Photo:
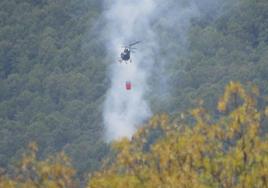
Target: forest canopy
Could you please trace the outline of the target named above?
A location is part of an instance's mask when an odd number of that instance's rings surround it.
[[[102,1],[96,0],[24,0],[0,0],[0,166],[5,172],[0,171],[0,186],[31,185],[35,186],[50,181],[52,187],[61,186],[56,182],[63,178],[68,185],[77,186],[77,182],[87,180],[87,174],[91,173],[88,186],[92,187],[101,186],[105,187],[109,181],[114,186],[125,186],[127,182],[132,186],[151,186],[157,182],[164,185],[170,185],[175,182],[185,184],[191,182],[193,187],[199,184],[205,187],[254,185],[258,187],[267,186],[267,157],[265,151],[266,146],[267,118],[263,115],[268,113],[267,105],[268,83],[268,0],[253,0],[215,1],[220,3],[211,10],[199,1],[194,1],[200,9],[200,15],[191,19],[187,33],[187,45],[182,49],[177,43],[176,33],[171,33],[158,27],[165,17],[155,20],[152,25],[162,45],[158,52],[167,62],[160,73],[155,68],[148,79],[149,92],[147,98],[153,114],[165,113],[169,115],[155,115],[145,128],[140,129],[131,140],[124,140],[111,144],[105,143],[103,137],[104,127],[102,117],[103,104],[105,95],[111,84],[106,74],[111,63],[98,25],[104,11]],[[50,170],[61,163],[64,165],[59,168],[68,173],[49,177],[41,169]],[[38,144],[38,151],[32,144],[30,151],[25,151],[25,147],[34,140]],[[163,91],[159,78],[164,75],[167,89]],[[177,172],[173,174],[174,168],[182,162],[179,181]],[[26,159],[27,168],[23,169],[17,164]],[[101,170],[101,161],[111,157]],[[60,161],[57,154],[63,151],[64,160]],[[184,112],[196,106],[201,106],[190,113]],[[226,85],[228,83],[224,96],[220,98]],[[156,58],[155,67],[159,67],[160,63]],[[252,90],[248,89],[254,85],[259,87]],[[159,173],[168,179],[161,179]],[[177,162],[174,156],[181,157]],[[48,156],[54,156],[55,162]],[[162,154],[161,150],[165,151],[166,156]],[[177,0],[170,0],[171,4]],[[232,80],[238,81],[228,84]],[[64,156],[69,156],[67,161]]]
[[[256,97],[259,95],[257,87],[248,92],[237,82],[230,82],[226,87],[223,95],[218,102],[218,108],[220,115],[215,122],[206,109],[200,106],[179,117],[172,121],[166,114],[154,116],[145,127],[141,129],[133,136],[132,140],[124,139],[117,142],[113,143],[113,147],[116,151],[116,156],[106,163],[101,171],[94,173],[89,182],[88,188],[104,188],[142,187],[151,188],[158,187],[188,187],[195,188],[221,187],[225,188],[236,187],[268,187],[268,156],[267,152],[268,146],[268,140],[267,133],[263,133],[260,128],[265,117],[267,121],[267,112],[268,108],[264,111],[257,109],[257,102]],[[150,135],[156,130],[163,134],[160,139],[149,140]],[[195,122],[190,125],[189,122]]]
[[[254,86],[246,90],[239,82],[230,82],[218,102],[217,108],[220,114],[216,121],[200,103],[198,107],[188,111],[175,118],[171,118],[166,114],[154,115],[145,126],[137,131],[131,140],[124,138],[111,144],[115,153],[105,160],[101,170],[90,174],[87,187],[94,188],[152,187],[221,187],[225,188],[236,187],[268,187],[268,156],[267,152],[268,146],[268,134],[261,131],[261,124],[268,119],[268,106],[264,109],[257,109],[257,99],[259,95],[258,87]],[[21,187],[35,188],[40,187],[54,188],[67,187],[77,187],[79,183],[75,176],[75,171],[64,153],[49,157],[44,160],[37,159],[36,153],[38,149],[35,143],[31,143],[28,150],[22,157],[14,171],[6,173],[2,171],[0,175],[0,187],[10,188]]]

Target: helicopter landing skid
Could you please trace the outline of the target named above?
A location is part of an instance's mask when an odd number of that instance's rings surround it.
[[[121,59],[117,61],[120,63],[125,62],[127,64],[129,62],[132,63],[132,59],[128,60],[130,61],[126,60],[123,60]]]

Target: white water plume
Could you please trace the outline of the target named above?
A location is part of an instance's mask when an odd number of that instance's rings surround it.
[[[200,14],[194,0],[187,1],[183,0],[106,0],[104,3],[104,29],[103,36],[105,39],[111,63],[109,70],[109,75],[111,82],[111,86],[107,93],[103,114],[106,133],[105,139],[108,141],[125,137],[130,138],[133,134],[138,126],[151,116],[151,110],[145,98],[148,91],[154,91],[154,89],[148,87],[148,79],[151,75],[152,71],[156,72],[157,67],[163,68],[162,64],[168,64],[173,54],[165,54],[159,55],[160,44],[164,44],[170,49],[170,45],[158,32],[169,33],[162,36],[172,36],[177,41],[171,41],[173,45],[183,46],[187,40],[187,30],[190,24],[190,19]],[[134,47],[137,47],[136,53],[131,54],[132,63],[119,63],[120,55],[122,51],[122,46],[140,40],[143,42]],[[132,89],[127,91],[124,84],[129,80],[132,84]],[[160,80],[164,80],[165,75],[154,75]],[[171,48],[170,53],[177,53]],[[162,90],[169,87],[163,86]],[[156,59],[158,64],[156,65]]]
[[[115,58],[112,59],[111,72],[111,87],[107,95],[104,112],[104,121],[106,128],[106,136],[107,140],[111,140],[123,137],[131,137],[138,125],[151,115],[150,109],[144,97],[147,87],[146,79],[148,75],[147,71],[153,62],[152,58],[152,50],[153,50],[151,42],[154,36],[149,24],[149,18],[154,8],[154,4],[152,0],[139,1],[123,0],[111,1],[108,6],[109,9],[106,13],[106,17],[108,24],[106,29],[109,41],[107,47],[112,50],[111,56]],[[144,39],[148,40],[136,45],[137,49],[135,54],[131,54],[132,63],[118,62],[120,54],[122,50],[122,46],[127,44],[136,40],[144,40]],[[129,80],[132,85],[132,90],[126,90],[125,84]]]

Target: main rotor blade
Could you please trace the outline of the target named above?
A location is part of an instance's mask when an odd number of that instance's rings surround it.
[[[128,45],[130,46],[130,47],[135,45],[141,42],[142,41],[137,41]]]

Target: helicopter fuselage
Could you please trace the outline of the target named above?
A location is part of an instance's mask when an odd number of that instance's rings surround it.
[[[123,52],[121,54],[121,59],[124,61],[128,61],[130,58],[130,50],[126,48],[125,48]]]
[[[125,61],[127,63],[128,61],[132,62],[130,55],[130,51],[131,52],[133,53],[135,49],[133,46],[136,45],[142,41],[137,41],[135,42],[130,44],[124,47],[124,51],[120,54],[121,58],[119,61],[121,63],[123,61]]]

